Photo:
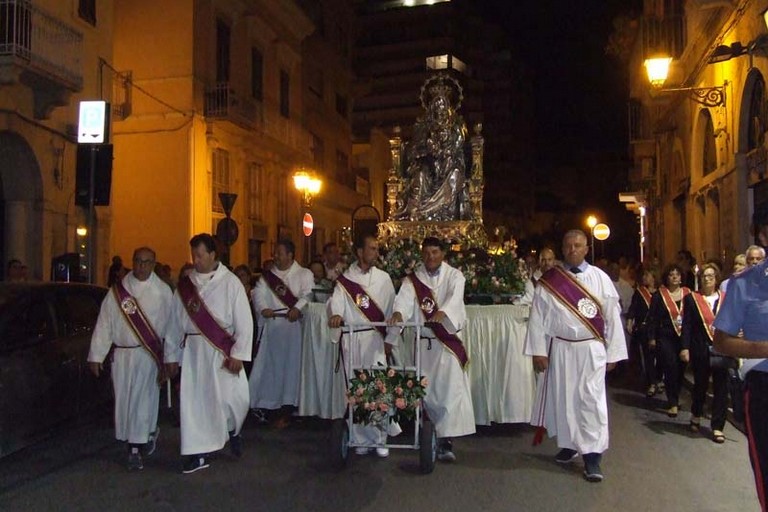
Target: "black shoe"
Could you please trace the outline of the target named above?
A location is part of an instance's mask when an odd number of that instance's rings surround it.
[[[444,439],[439,441],[437,452],[437,459],[444,462],[456,462],[456,457],[452,449],[452,441],[449,439]]]
[[[231,454],[239,459],[243,453],[243,443],[241,435],[234,435],[234,431],[231,431],[229,437]]]
[[[128,462],[128,470],[133,471],[142,470],[144,466],[143,467],[143,462],[141,454],[137,451],[133,451],[129,453]]]
[[[577,458],[580,454],[575,450],[571,449],[563,448],[556,454],[555,459],[556,462],[562,464],[567,464],[571,462]]]
[[[149,456],[153,454],[156,450],[157,442],[159,435],[159,427],[157,427],[155,431],[150,433],[148,440],[144,447],[144,455]]]
[[[590,454],[585,454],[584,459],[585,468],[584,471],[584,476],[587,481],[594,483],[598,483],[602,481],[604,477],[600,465],[601,455],[592,453]]]
[[[265,410],[257,408],[253,408],[251,411],[251,415],[253,416],[257,423],[262,424],[268,424],[268,419]]]
[[[209,467],[208,459],[202,455],[193,455],[188,457],[184,463],[183,468],[183,473],[188,474],[193,473],[199,470],[205,469]]]

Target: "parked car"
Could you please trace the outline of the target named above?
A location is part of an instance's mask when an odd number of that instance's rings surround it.
[[[101,303],[108,290],[99,286],[65,283],[0,283],[0,457],[30,444],[62,424],[112,401],[112,389],[108,370],[97,379],[89,370],[87,362],[91,335],[97,319]]]

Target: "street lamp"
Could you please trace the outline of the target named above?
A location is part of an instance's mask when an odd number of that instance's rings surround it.
[[[706,87],[700,88],[689,87],[663,88],[667,79],[672,58],[665,55],[645,59],[644,63],[650,83],[655,91],[664,93],[673,92],[684,92],[689,93],[690,99],[702,105],[710,107],[723,106],[725,102],[725,89],[726,81],[723,86]]]
[[[594,235],[594,226],[598,223],[598,219],[593,215],[589,215],[586,221],[587,224],[590,229],[591,237],[591,241],[590,250],[592,258],[592,263],[594,266],[595,258]]]
[[[322,180],[306,170],[301,169],[293,174],[294,185],[297,191],[301,194],[302,202],[302,209],[306,210],[305,214],[309,214],[308,210],[311,206],[312,200],[320,191],[322,187]],[[309,236],[312,234],[310,229],[309,235],[305,234],[304,239],[304,257],[308,265],[309,263],[310,254],[309,247]],[[311,223],[311,215],[310,220]]]
[[[293,174],[294,185],[296,189],[302,196],[302,208],[310,208],[313,197],[319,193],[322,187],[322,180],[321,180],[312,174],[304,170],[300,170]]]

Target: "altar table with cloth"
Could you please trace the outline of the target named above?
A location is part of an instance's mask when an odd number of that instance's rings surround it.
[[[530,421],[535,392],[535,379],[530,357],[522,355],[529,310],[528,306],[505,305],[483,306],[467,305],[467,326],[460,332],[470,359],[467,370],[469,379],[476,425],[489,425],[493,423],[526,423]],[[302,377],[300,388],[299,415],[326,418],[342,418],[346,409],[343,363],[335,373],[339,345],[331,342],[331,332],[327,325],[325,303],[310,303],[305,313],[303,334]],[[413,340],[406,335],[400,354],[406,364],[412,364]],[[422,342],[422,350],[426,350],[426,342]]]

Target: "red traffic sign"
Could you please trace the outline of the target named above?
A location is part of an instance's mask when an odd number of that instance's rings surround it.
[[[306,237],[308,237],[312,234],[314,225],[313,218],[310,213],[305,213],[303,219],[303,232]]]

